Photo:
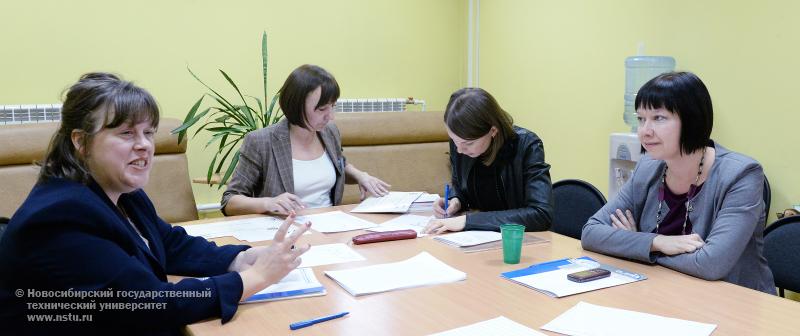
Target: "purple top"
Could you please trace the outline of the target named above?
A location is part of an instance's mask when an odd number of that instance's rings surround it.
[[[688,193],[681,194],[677,195],[672,192],[669,187],[665,186],[664,189],[664,201],[669,209],[668,213],[664,217],[658,228],[658,234],[668,235],[672,236],[677,235],[692,234],[692,225],[691,220],[686,218],[686,204]],[[696,188],[695,196],[699,193],[702,188],[703,184],[702,184]],[[685,219],[686,223],[685,234],[683,226]]]

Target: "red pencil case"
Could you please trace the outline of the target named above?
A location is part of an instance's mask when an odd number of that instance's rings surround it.
[[[412,239],[417,238],[417,232],[413,230],[396,230],[398,231],[377,232],[359,235],[352,238],[353,243],[357,245],[363,244],[380,242],[397,240]]]

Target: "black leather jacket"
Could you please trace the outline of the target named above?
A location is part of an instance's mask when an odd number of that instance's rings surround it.
[[[501,149],[496,159],[498,169],[496,182],[500,192],[506,196],[507,210],[484,212],[468,212],[464,230],[500,231],[500,224],[513,223],[525,225],[527,231],[544,231],[549,229],[553,214],[552,187],[549,171],[550,165],[545,162],[543,143],[535,133],[523,128],[514,126],[516,138],[508,140]],[[452,171],[453,197],[457,197],[461,203],[461,210],[469,210],[475,206],[475,195],[471,195],[467,183],[474,164],[482,164],[479,158],[473,158],[458,153],[454,143],[450,140],[450,156]]]

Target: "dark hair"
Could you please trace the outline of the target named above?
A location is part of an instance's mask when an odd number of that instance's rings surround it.
[[[501,108],[495,99],[486,91],[480,88],[462,88],[451,95],[444,114],[444,122],[451,131],[459,137],[466,140],[473,140],[484,136],[490,131],[492,126],[497,127],[498,133],[492,140],[489,150],[483,154],[483,163],[488,166],[493,162],[506,140],[513,139],[516,135],[513,129],[513,118]]]
[[[710,95],[704,83],[694,74],[690,72],[668,72],[660,75],[650,80],[641,87],[635,99],[635,109],[643,108],[652,109],[664,108],[672,113],[677,114],[681,122],[680,146],[682,154],[688,154],[703,148],[708,145],[713,125],[713,109]]]
[[[51,178],[64,178],[83,183],[89,182],[91,174],[84,160],[84,155],[79,154],[72,141],[72,131],[77,130],[83,132],[82,147],[87,149],[95,134],[105,128],[115,128],[125,123],[134,124],[149,120],[155,128],[159,124],[159,109],[153,97],[145,90],[112,74],[111,73],[86,73],[80,77],[79,81],[70,87],[66,92],[61,112],[61,125],[51,140],[46,156],[40,165],[39,183]]]
[[[323,106],[330,103],[334,103],[339,99],[340,90],[337,82],[331,74],[322,68],[314,65],[305,64],[292,71],[279,91],[279,105],[289,123],[303,128],[307,128],[307,118],[305,114],[305,101],[308,95],[317,88],[321,86],[321,96],[316,108]]]

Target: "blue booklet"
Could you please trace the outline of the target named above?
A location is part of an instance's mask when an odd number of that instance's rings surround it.
[[[279,282],[270,286],[248,298],[244,303],[260,302],[265,301],[273,301],[287,299],[326,295],[326,290],[317,280],[311,268],[298,268],[291,272]]]
[[[579,258],[566,258],[533,265],[529,267],[513,271],[502,273],[501,277],[538,291],[552,297],[561,297],[630,283],[647,279],[645,275],[631,272],[605,264],[601,264],[589,257],[584,256]],[[610,271],[610,277],[580,283],[572,281],[567,278],[569,274],[594,268],[602,268]]]

